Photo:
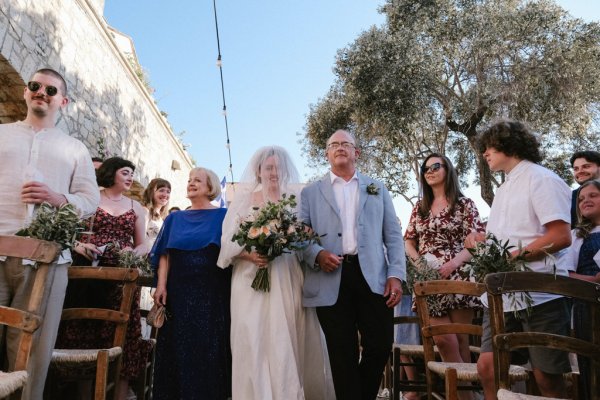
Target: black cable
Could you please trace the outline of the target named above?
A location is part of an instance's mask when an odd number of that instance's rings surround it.
[[[218,51],[217,64],[220,72],[220,76],[223,108],[222,107],[225,124],[226,140],[226,146],[228,151],[229,163],[229,171],[231,175],[231,182],[233,185],[234,179],[233,175],[232,162],[230,140],[229,132],[228,127],[227,110],[225,98],[224,80],[223,76],[222,61],[219,33],[218,24],[217,12],[216,5],[216,0],[213,0],[213,4],[215,24],[216,35]]]

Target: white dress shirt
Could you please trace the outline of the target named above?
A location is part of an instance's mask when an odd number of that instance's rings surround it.
[[[552,221],[561,220],[570,224],[571,191],[564,181],[552,171],[524,159],[512,169],[506,176],[506,181],[498,188],[491,208],[487,225],[487,232],[492,233],[503,242],[508,239],[510,244],[516,247],[520,244],[523,248],[546,233],[544,225]],[[554,254],[555,260],[550,257],[535,261],[528,262],[528,266],[533,272],[550,273],[554,272],[554,265],[556,265],[556,275],[569,275],[560,259],[568,250],[564,249]],[[558,297],[557,296],[541,293],[530,293],[535,306]]]
[[[95,173],[89,152],[82,142],[69,136],[57,128],[43,129],[37,132],[23,122],[0,125],[0,234],[12,235],[24,227],[27,217],[27,206],[21,200],[21,189],[26,180],[37,180],[47,185],[52,190],[65,196],[68,202],[74,205],[82,216],[94,213],[99,202],[99,192],[96,182]],[[26,175],[26,171],[35,171],[34,177]],[[63,256],[70,262],[70,255],[64,252]]]
[[[330,176],[332,187],[342,223],[342,242],[343,254],[357,254],[357,231],[356,227],[357,219],[357,212],[359,196],[358,189],[358,179],[356,171],[351,179],[347,181],[330,171]]]

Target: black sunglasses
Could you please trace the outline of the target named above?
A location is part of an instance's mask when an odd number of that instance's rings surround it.
[[[429,166],[424,166],[421,168],[422,174],[425,174],[429,172],[435,172],[439,170],[439,169],[443,167],[445,168],[445,165],[439,162],[435,163],[434,163]]]
[[[44,85],[36,81],[31,81],[27,83],[27,85],[28,89],[32,92],[36,93],[37,92],[43,87],[45,88],[45,92],[49,97],[53,97],[54,96],[58,93],[58,89],[54,86],[48,85],[44,86]]]

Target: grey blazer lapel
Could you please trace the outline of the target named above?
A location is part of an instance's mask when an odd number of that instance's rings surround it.
[[[333,191],[329,173],[327,173],[321,180],[319,183],[319,188],[324,198],[334,211],[336,215],[340,218],[339,210]]]
[[[358,207],[357,212],[357,217],[362,211],[366,202],[368,194],[367,193],[366,188],[367,184],[366,177],[359,173],[357,173],[358,181],[359,185],[358,189],[359,193]]]

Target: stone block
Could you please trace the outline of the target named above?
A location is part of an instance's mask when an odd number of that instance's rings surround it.
[[[15,41],[11,34],[10,35],[10,31],[5,37],[2,43],[1,49],[0,51],[3,56],[8,60],[10,61],[11,53],[12,53],[13,45]]]

